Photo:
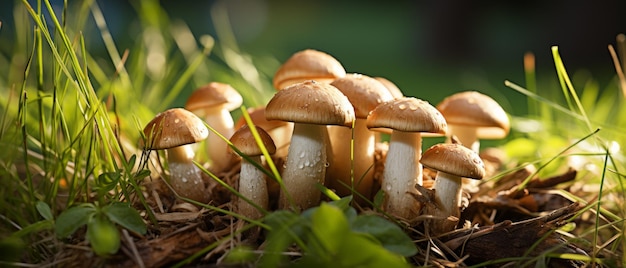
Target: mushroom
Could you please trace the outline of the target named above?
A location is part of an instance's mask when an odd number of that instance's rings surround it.
[[[287,154],[292,131],[293,131],[293,124],[283,121],[276,121],[278,120],[268,121],[265,117],[265,107],[258,107],[254,108],[248,108],[247,111],[253,124],[264,129],[272,138],[276,145],[276,150],[275,157],[284,158]],[[243,116],[235,122],[235,128],[237,129],[247,124]]]
[[[212,82],[195,90],[188,99],[184,107],[205,120],[215,131],[223,136],[228,140],[234,132],[234,120],[229,112],[241,106],[243,100],[241,95],[233,88],[227,84],[216,82]],[[234,163],[235,159],[228,153],[228,144],[218,135],[210,135],[207,141],[207,150],[208,156],[211,162],[211,169],[215,172],[223,171]]]
[[[239,180],[239,193],[243,196],[257,204],[262,209],[267,210],[269,201],[268,194],[267,184],[264,173],[260,170],[253,163],[243,160],[241,166]],[[261,148],[257,143],[248,125],[244,125],[231,136],[230,140],[234,146],[253,161],[260,165],[262,152]],[[252,219],[258,219],[262,217],[263,213],[240,197],[237,202],[237,210],[240,214]],[[267,132],[261,128],[255,126],[260,138],[262,146],[266,148],[269,154],[275,153],[276,149],[274,142]]]
[[[315,81],[307,81],[289,86],[277,92],[266,106],[265,115],[267,120],[278,120],[294,122],[294,126],[284,171],[282,175],[286,192],[281,192],[279,202],[281,208],[289,207],[289,202],[293,201],[296,210],[303,210],[315,206],[319,203],[321,192],[315,188],[316,183],[323,184],[327,165],[327,152],[328,134],[326,125],[335,125],[350,126],[355,118],[353,108],[346,96],[333,86]]]
[[[399,98],[404,97],[404,94],[402,92],[394,83],[387,79],[383,77],[374,77],[374,78],[383,84],[395,99]]]
[[[426,214],[434,216],[434,220],[430,221],[428,227],[431,232],[435,234],[439,234],[454,230],[459,221],[462,183],[462,178],[482,179],[485,174],[485,168],[483,162],[477,153],[459,144],[454,143],[436,144],[425,151],[420,162],[426,167],[438,171],[434,182],[435,199],[434,206],[426,206]]]
[[[481,93],[474,91],[464,91],[452,95],[446,98],[436,106],[445,118],[449,126],[449,134],[454,135],[459,139],[460,143],[478,153],[480,145],[478,139],[498,139],[506,137],[509,131],[510,127],[509,119],[506,113],[498,103],[490,97]]]
[[[324,52],[312,49],[305,49],[295,53],[281,65],[274,75],[273,84],[276,90],[280,90],[294,84],[310,80],[314,80],[320,83],[330,83],[335,79],[346,75],[345,69],[337,59],[330,55]],[[289,128],[293,128],[293,123],[289,122]],[[279,150],[278,155],[282,155],[283,152]],[[327,152],[330,153],[330,146]]]
[[[421,206],[411,194],[417,194],[416,184],[422,185],[422,168],[419,160],[421,156],[421,132],[446,133],[447,127],[445,119],[435,108],[427,102],[413,97],[403,97],[379,105],[367,116],[367,128],[389,128],[393,130],[391,135],[383,173],[382,188],[385,194],[385,200],[383,204],[383,210],[392,215],[400,218],[409,219],[419,214]]]
[[[191,144],[205,140],[209,134],[208,130],[201,119],[196,116],[192,113],[182,108],[172,108],[156,115],[146,126],[143,130],[143,132],[147,139],[145,143],[144,148],[148,150],[166,150],[168,164],[170,176],[170,183],[173,189],[181,196],[195,200],[199,202],[206,203],[209,197],[205,189],[205,185],[201,175],[201,171],[193,162],[194,152]]]
[[[340,90],[348,99],[354,108],[356,118],[353,130],[344,127],[332,126],[328,128],[333,157],[327,172],[328,185],[337,192],[339,196],[351,195],[355,191],[361,194],[365,200],[356,195],[354,199],[364,206],[371,196],[373,182],[375,142],[381,133],[369,130],[366,125],[366,120],[369,112],[383,102],[390,101],[393,97],[382,83],[366,75],[358,74],[349,74],[344,77],[336,79],[331,84]],[[353,140],[353,151],[351,151],[351,140]],[[351,162],[351,152],[353,156],[353,162]],[[353,166],[353,174],[349,173]]]
[[[247,111],[253,124],[262,128],[267,132],[275,143],[276,151],[273,156],[274,163],[282,174],[283,164],[287,155],[293,129],[293,123],[278,120],[268,121],[265,117],[265,107],[258,107],[254,108],[248,108]],[[268,180],[268,190],[270,198],[279,196],[280,186],[276,180]],[[247,124],[246,119],[242,116],[235,122],[235,126],[237,129]]]
[[[321,83],[329,83],[336,79],[346,75],[346,71],[339,61],[327,53],[311,49],[307,49],[295,53],[286,61],[281,65],[275,74],[273,80],[273,85],[275,89],[280,90],[290,85],[310,80],[315,80]]]

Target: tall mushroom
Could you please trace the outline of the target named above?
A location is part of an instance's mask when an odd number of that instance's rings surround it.
[[[416,184],[422,185],[422,168],[419,162],[421,155],[421,132],[446,133],[447,127],[445,119],[435,108],[427,102],[413,97],[403,97],[379,105],[367,116],[367,128],[389,128],[393,130],[391,135],[383,173],[382,189],[385,194],[385,200],[383,204],[383,210],[392,215],[401,218],[408,219],[419,214],[421,206],[410,193],[417,194]]]
[[[265,174],[250,162],[243,160],[241,165],[238,190],[241,195],[256,203],[261,208],[267,210],[269,201],[267,183],[265,178]],[[257,143],[248,125],[244,125],[231,136],[230,140],[234,146],[253,161],[260,165],[262,152],[261,148]],[[238,199],[237,204],[237,212],[251,219],[258,219],[263,216],[262,212],[257,209],[249,203],[242,199]],[[261,140],[262,146],[266,148],[269,154],[275,153],[276,149],[274,142],[267,132],[259,127],[255,127]]]
[[[427,215],[432,215],[435,219],[429,222],[429,230],[435,234],[440,234],[453,230],[458,223],[460,212],[459,208],[461,199],[462,187],[462,178],[482,179],[485,174],[485,170],[483,162],[477,153],[459,144],[451,143],[446,144],[436,144],[425,151],[422,157],[421,162],[424,166],[438,171],[435,180],[434,188],[436,201],[434,206],[427,206],[426,210]]]
[[[492,98],[476,91],[463,91],[447,97],[436,106],[445,118],[449,126],[449,135],[454,135],[459,139],[460,143],[478,153],[480,145],[478,139],[498,139],[506,137],[510,128],[509,118],[501,106]]]
[[[293,201],[296,210],[303,210],[319,204],[321,192],[314,186],[318,183],[323,185],[327,163],[327,130],[326,125],[335,125],[350,126],[355,118],[353,108],[346,96],[333,86],[315,81],[307,81],[289,86],[277,92],[266,106],[265,115],[268,120],[278,120],[294,122],[294,127],[286,163],[282,176],[286,190]],[[285,208],[289,206],[289,200],[285,193],[281,191],[279,203],[280,208]]]
[[[208,130],[200,119],[192,113],[182,108],[172,108],[156,115],[145,127],[143,131],[147,139],[145,143],[144,148],[148,150],[166,150],[170,175],[170,183],[173,189],[181,196],[189,198],[203,203],[207,202],[209,197],[205,189],[205,185],[201,175],[201,171],[193,162],[194,152],[190,145],[206,139],[209,134]]]
[[[340,62],[328,53],[312,49],[305,49],[295,53],[282,64],[276,72],[273,78],[273,85],[276,90],[280,90],[294,84],[304,82],[310,80],[314,80],[320,83],[329,83],[336,79],[346,75],[346,71]],[[331,158],[332,157],[330,145],[327,152]],[[289,122],[290,127],[293,128],[293,123]],[[284,153],[279,149],[278,155]]]
[[[329,83],[338,78],[346,75],[346,71],[339,61],[332,56],[324,52],[311,49],[307,49],[295,53],[286,61],[281,65],[275,74],[273,80],[273,85],[275,89],[280,90],[290,85],[310,80],[314,80],[321,83]]]
[[[334,126],[329,126],[328,130],[332,149],[333,157],[327,172],[328,185],[335,190],[339,196],[351,195],[353,190],[361,194],[365,199],[364,200],[355,195],[355,199],[362,205],[366,204],[365,200],[370,200],[373,182],[374,164],[374,156],[376,137],[381,134],[367,129],[366,121],[368,114],[381,103],[389,101],[393,98],[385,86],[378,81],[366,75],[358,74],[349,74],[344,77],[336,79],[331,84],[340,90],[348,99],[354,108],[356,118],[353,130],[344,127]],[[353,151],[351,151],[351,140],[353,141]],[[351,152],[354,158],[351,163]],[[351,177],[351,167],[353,167],[353,173]]]
[[[184,107],[206,121],[208,125],[227,139],[231,137],[234,132],[234,120],[229,112],[241,106],[243,102],[242,96],[233,88],[228,84],[216,82],[212,82],[195,90],[190,96]],[[224,170],[234,163],[234,159],[228,152],[228,145],[222,138],[217,135],[210,135],[207,141],[207,152],[211,162],[211,169],[215,172],[219,172]]]

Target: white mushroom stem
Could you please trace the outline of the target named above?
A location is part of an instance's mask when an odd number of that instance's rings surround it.
[[[242,159],[239,182],[239,193],[260,207],[267,210],[268,206],[268,191],[264,173],[251,163]],[[251,219],[258,219],[262,217],[263,213],[243,199],[239,199],[237,205],[239,213]],[[248,156],[257,163],[261,163],[261,156]]]
[[[326,152],[327,134],[327,129],[325,125],[320,125],[299,123],[295,123],[290,145],[284,170],[282,176],[286,190],[293,201],[296,210],[303,210],[315,206],[319,203],[321,193],[315,185],[324,183],[324,178],[326,170],[327,156]],[[285,194],[281,190],[279,207],[287,209],[290,205],[290,201]]]
[[[366,120],[357,118],[354,125],[353,163],[350,162],[351,154],[351,149],[352,129],[338,126],[332,126],[329,130],[334,158],[328,171],[333,178],[342,182],[349,187],[354,186],[355,191],[363,195],[365,199],[370,199],[373,180],[374,169],[375,137],[377,133],[369,130],[366,125]],[[351,194],[350,190],[340,183],[336,183],[335,188],[340,195],[346,195]],[[353,178],[350,172],[352,165],[354,168]],[[351,179],[355,180],[352,183]]]
[[[418,133],[398,131],[394,130],[391,135],[383,176],[382,188],[386,196],[386,201],[383,205],[383,209],[388,213],[401,218],[408,219],[419,214],[421,206],[410,193],[417,193],[415,186],[417,184],[422,185],[422,166],[419,161],[421,156],[421,134]]]
[[[168,149],[167,150],[168,165],[170,173],[170,183],[173,189],[181,196],[195,200],[199,202],[206,203],[208,200],[208,195],[205,189],[205,185],[202,179],[201,171],[193,162],[194,153],[191,145],[184,145]]]
[[[206,141],[209,159],[212,161],[211,169],[216,172],[224,170],[232,164],[235,159],[232,155],[228,153],[228,144],[220,137],[214,133],[210,133]],[[228,110],[220,108],[215,108],[206,111],[204,118],[208,125],[227,139],[231,137],[234,132],[234,122],[230,113]]]
[[[461,177],[440,171],[437,174],[434,185],[435,195],[437,199],[437,206],[433,211],[429,211],[431,215],[435,217],[435,220],[431,221],[432,226],[429,228],[436,234],[447,232],[453,230],[457,224],[460,214],[459,205],[460,207],[462,178]]]
[[[479,152],[480,143],[478,137],[478,132],[476,127],[468,126],[448,125],[449,132],[456,136],[460,143],[467,148],[468,148],[477,153]]]

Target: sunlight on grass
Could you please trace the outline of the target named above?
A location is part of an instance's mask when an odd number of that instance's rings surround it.
[[[557,74],[567,106],[564,107],[541,96],[538,90],[528,90],[509,81],[504,81],[507,86],[525,95],[538,106],[551,107],[553,110],[541,109],[534,109],[540,124],[551,127],[542,129],[551,129],[546,132],[528,133],[532,140],[540,143],[556,135],[568,139],[576,139],[577,134],[584,137],[554,156],[558,157],[569,152],[597,155],[598,156],[572,156],[565,158],[567,163],[583,173],[575,186],[588,189],[589,196],[571,196],[572,200],[587,203],[595,218],[595,225],[589,226],[590,230],[579,230],[579,232],[586,233],[592,243],[596,245],[607,243],[598,248],[594,247],[590,257],[565,255],[561,257],[603,264],[603,261],[594,258],[601,251],[608,247],[615,249],[626,246],[623,236],[626,230],[624,219],[626,215],[624,200],[626,189],[623,171],[625,167],[626,160],[620,146],[626,143],[626,130],[624,96],[619,89],[625,83],[623,73],[617,74],[617,79],[609,84],[609,88],[603,90],[598,87],[598,83],[587,75],[583,81],[582,90],[577,90],[566,70],[557,47],[552,47]],[[621,239],[615,239],[612,234],[601,231],[606,225],[616,229]],[[613,56],[617,71],[621,71],[619,60]],[[584,136],[584,132],[590,131],[598,127],[591,135]],[[544,138],[531,138],[536,134]],[[547,164],[557,158],[553,158],[544,163]],[[626,259],[622,257],[621,262],[626,264]],[[528,73],[533,68],[525,68]]]
[[[152,16],[153,9],[160,9],[156,1],[143,1],[139,10],[146,28],[133,47],[120,53],[101,11],[95,2],[89,1],[55,10],[49,1],[36,1],[36,7],[25,1],[15,7],[15,14],[30,14],[30,21],[24,16],[16,16],[16,27],[31,35],[17,34],[12,58],[2,58],[3,62],[12,62],[8,66],[25,65],[23,78],[15,79],[17,75],[3,76],[1,80],[3,93],[0,98],[2,113],[0,143],[4,149],[2,153],[3,200],[0,204],[0,213],[12,226],[2,225],[3,233],[13,233],[13,227],[23,231],[13,236],[29,240],[52,235],[52,230],[26,228],[42,220],[34,205],[39,201],[50,206],[53,216],[78,203],[94,202],[103,206],[114,201],[130,201],[138,199],[145,205],[139,184],[145,177],[146,162],[133,160],[142,152],[138,147],[142,125],[160,111],[180,101],[183,92],[209,81],[212,76],[207,70],[212,69],[227,74],[228,67],[220,65],[208,57],[215,45],[212,36],[192,37],[170,29],[165,16]],[[90,13],[110,58],[109,64],[91,55],[81,29],[87,28]],[[40,262],[50,258],[54,253],[44,249],[46,244],[55,245],[55,239],[47,239],[47,243],[28,249],[29,261]],[[247,84],[243,78],[235,76],[229,79],[234,84]],[[264,101],[264,97],[249,97],[253,106]],[[68,14],[68,10],[77,16],[59,18],[55,14]],[[263,87],[253,91],[249,95],[262,95]],[[187,45],[200,42],[201,47]],[[170,27],[186,27],[178,23]],[[205,76],[198,76],[198,72],[205,72]],[[2,39],[14,39],[3,35]],[[219,79],[219,73],[213,77]]]

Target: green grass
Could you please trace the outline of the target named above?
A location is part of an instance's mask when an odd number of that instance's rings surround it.
[[[581,258],[585,261],[609,266],[624,265],[626,260],[623,256],[625,227],[624,222],[626,214],[624,199],[626,192],[624,167],[626,162],[621,148],[626,140],[626,114],[623,73],[616,76],[605,89],[599,88],[598,82],[587,74],[575,84],[571,79],[558,52],[558,47],[553,47],[552,52],[564,102],[554,101],[540,93],[542,89],[533,84],[529,85],[527,89],[508,81],[504,81],[507,86],[527,96],[530,104],[541,108],[534,108],[535,113],[520,120],[526,122],[534,117],[540,127],[525,131],[515,139],[504,146],[510,151],[524,151],[528,154],[509,153],[520,159],[546,159],[540,162],[539,169],[545,168],[548,174],[572,165],[581,172],[574,185],[581,187],[590,186],[593,190],[582,191],[585,195],[576,195],[562,191],[565,196],[586,205],[586,210],[593,214],[594,224],[587,229],[577,230],[594,245],[589,257],[573,256],[572,259]],[[605,250],[616,250],[618,258],[609,260],[596,259],[597,254]],[[536,150],[527,150],[516,145],[515,140],[528,139],[534,143]],[[623,70],[615,54],[613,55],[618,73]],[[618,47],[623,53],[626,49],[623,42]],[[577,162],[566,162],[576,157]],[[532,77],[532,68],[527,73]],[[562,150],[558,153],[553,150],[544,148]],[[554,147],[550,143],[561,144]],[[534,81],[531,77],[526,81]],[[611,45],[608,50],[614,50]],[[607,233],[606,229],[613,230]]]
[[[14,7],[15,23],[3,22],[2,27],[15,26],[15,37],[0,31],[0,40],[14,44],[0,55],[0,220],[0,264],[35,265],[62,265],[64,260],[55,257],[83,235],[71,236],[76,232],[90,233],[96,252],[107,255],[118,250],[120,239],[117,229],[125,229],[138,236],[154,230],[159,224],[143,195],[142,182],[159,178],[146,153],[141,151],[142,127],[157,113],[171,107],[180,107],[191,90],[210,81],[224,81],[238,89],[248,107],[263,105],[272,95],[271,77],[278,61],[259,59],[240,50],[229,26],[226,13],[214,9],[210,15],[216,26],[216,36],[194,36],[184,22],[170,20],[157,1],[134,1],[140,27],[137,37],[128,48],[121,48],[108,30],[106,20],[95,1],[87,1],[55,11],[47,0],[34,1],[35,7],[23,0]],[[556,46],[552,48],[557,83],[539,80],[531,64],[526,67],[524,86],[520,81],[505,81],[507,87],[524,95],[528,103],[528,115],[513,118],[513,131],[502,147],[509,155],[509,173],[522,163],[534,163],[538,168],[537,175],[548,176],[562,172],[572,163],[580,171],[577,179],[566,189],[555,190],[560,194],[585,205],[580,217],[587,217],[586,224],[560,231],[568,240],[589,250],[590,256],[548,254],[534,258],[521,258],[518,263],[541,262],[548,258],[574,259],[609,266],[623,266],[626,262],[625,188],[626,158],[621,149],[626,145],[625,65],[626,47],[622,37],[615,53],[618,74],[612,81],[595,81],[588,72],[568,73],[566,59],[561,59]],[[270,212],[264,221],[249,220],[246,229],[258,226],[273,231],[280,230],[288,235],[269,234],[268,239],[272,253],[262,257],[261,262],[270,265],[288,262],[288,256],[281,253],[294,243],[308,254],[302,261],[312,265],[324,265],[340,259],[346,265],[362,261],[349,258],[354,252],[339,248],[353,244],[366,245],[367,251],[382,257],[376,261],[404,265],[415,252],[397,232],[393,223],[363,215],[346,205],[349,199],[334,200],[330,205],[323,205],[300,215],[288,212]],[[224,237],[189,256],[177,265],[194,262],[245,230]],[[257,258],[260,253],[238,246],[228,257],[233,262]],[[108,58],[92,54],[89,32],[102,39]],[[117,246],[92,235],[97,229],[117,237]],[[242,217],[221,207],[197,204],[209,210],[238,218]],[[268,176],[281,179],[274,165]],[[357,223],[367,223],[371,228],[364,231]],[[217,181],[227,186],[220,178],[204,170]],[[244,112],[236,110],[234,116],[245,116]],[[384,237],[396,237],[395,243]],[[331,225],[337,229],[322,228]]]

